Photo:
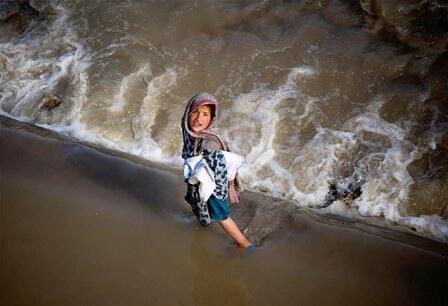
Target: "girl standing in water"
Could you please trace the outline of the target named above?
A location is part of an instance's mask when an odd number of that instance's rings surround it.
[[[237,175],[234,181],[228,182],[226,165],[223,153],[220,151],[228,151],[228,146],[220,134],[219,130],[216,123],[217,111],[217,101],[213,96],[207,93],[199,93],[190,98],[186,107],[182,120],[183,145],[182,158],[185,160],[201,154],[214,174],[214,180],[216,187],[210,197],[205,203],[200,199],[198,186],[187,182],[188,186],[186,200],[192,207],[194,213],[201,224],[205,226],[209,224],[211,220],[217,221],[227,234],[236,242],[239,247],[246,248],[250,248],[254,247],[246,238],[239,229],[233,220],[229,216],[228,198],[233,203],[238,201],[237,193],[235,189],[240,189],[241,185]]]

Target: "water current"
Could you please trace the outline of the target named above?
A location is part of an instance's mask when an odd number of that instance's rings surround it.
[[[219,124],[233,151],[245,156],[246,164],[241,172],[246,188],[295,201],[298,206],[323,207],[332,183],[346,191],[354,181],[362,192],[347,205],[340,198],[321,210],[350,217],[367,216],[407,226],[428,237],[448,242],[448,222],[439,215],[448,202],[447,112],[440,103],[432,103],[431,90],[416,77],[429,71],[434,57],[390,39],[367,32],[363,13],[349,1],[138,1],[76,1],[49,1],[39,16],[32,17],[24,32],[0,39],[0,113],[4,115],[51,129],[87,141],[177,167],[182,165],[180,121],[188,97],[197,92],[206,91],[216,96],[220,104]],[[53,109],[42,106],[47,97],[58,97],[62,103]]]

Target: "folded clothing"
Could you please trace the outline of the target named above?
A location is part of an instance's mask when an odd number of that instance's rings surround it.
[[[216,187],[215,174],[201,154],[197,156],[191,157],[184,160],[184,176],[190,184],[194,185],[199,183],[199,191],[201,200],[207,201],[212,194]],[[226,151],[220,151],[224,156],[227,172],[227,179],[229,182],[234,180],[239,168],[244,164],[244,157],[234,153]]]

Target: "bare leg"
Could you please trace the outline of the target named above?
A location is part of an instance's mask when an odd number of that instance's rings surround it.
[[[233,220],[230,217],[225,220],[221,221],[218,221],[218,222],[228,235],[232,237],[237,243],[239,247],[245,248],[249,247],[251,244],[242,233],[237,226]]]

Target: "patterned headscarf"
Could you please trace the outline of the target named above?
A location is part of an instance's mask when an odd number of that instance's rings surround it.
[[[223,150],[228,150],[227,145],[220,133],[219,128],[218,130],[216,120],[218,109],[218,104],[214,96],[210,94],[206,93],[199,93],[194,95],[190,98],[188,102],[183,116],[181,125],[182,127],[183,141],[182,158],[185,159],[194,156],[195,138],[207,139],[211,139],[216,142],[221,144]],[[188,116],[198,108],[204,105],[208,105],[212,106],[213,110],[213,116],[208,127],[200,132],[197,133],[190,129],[188,121],[189,120]]]

